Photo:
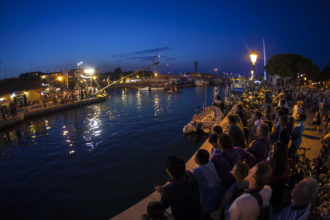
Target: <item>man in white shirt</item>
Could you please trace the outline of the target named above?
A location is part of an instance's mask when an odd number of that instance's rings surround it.
[[[270,165],[266,162],[260,162],[250,169],[249,173],[246,179],[249,181],[249,188],[250,192],[242,195],[235,200],[230,207],[227,215],[227,219],[234,220],[253,220],[257,219],[260,213],[261,208],[258,201],[255,196],[251,195],[257,193],[261,196],[262,204],[262,208],[269,206],[272,193],[272,189],[266,185],[270,179],[271,175],[271,169]]]

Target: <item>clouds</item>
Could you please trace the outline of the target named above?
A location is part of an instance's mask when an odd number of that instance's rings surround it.
[[[161,47],[149,49],[142,50],[124,54],[118,54],[113,56],[113,57],[126,60],[131,60],[146,61],[150,61],[161,52],[167,51],[170,50],[170,47],[166,46],[165,47]],[[164,57],[163,55],[162,57]]]
[[[149,49],[141,51],[138,51],[133,54],[139,55],[140,54],[151,54],[149,53],[157,54],[164,51],[169,50],[170,50],[170,47],[161,47],[159,48]]]

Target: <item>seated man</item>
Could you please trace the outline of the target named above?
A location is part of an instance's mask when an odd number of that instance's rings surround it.
[[[312,200],[315,196],[318,190],[318,184],[316,180],[314,178],[310,177],[306,177],[295,186],[292,192],[292,194],[293,202],[286,208],[276,215],[274,219],[283,220],[292,220],[290,219],[299,220],[306,220],[308,217],[310,213],[311,203]]]
[[[155,186],[156,191],[161,192],[161,202],[166,210],[170,206],[174,216],[176,220],[185,219],[194,219],[199,220],[201,217],[201,213],[200,198],[199,193],[198,184],[191,172],[185,170],[185,164],[183,160],[179,159],[174,156],[171,156],[167,158],[166,170],[171,179],[170,183],[163,187]]]
[[[247,151],[251,153],[256,157],[257,161],[258,162],[266,160],[268,156],[271,144],[270,142],[269,135],[269,127],[267,124],[263,123],[261,123],[260,126],[257,127],[256,134],[256,140],[255,140],[251,142]]]
[[[271,168],[269,164],[265,162],[260,162],[251,169],[250,168],[249,173],[246,179],[249,181],[249,193],[244,194],[237,198],[232,204],[229,209],[227,219],[234,220],[244,219],[245,220],[254,220],[258,218],[262,214],[261,210],[266,207],[269,206],[272,193],[272,189],[268,186],[266,186],[271,176]]]
[[[196,155],[195,159],[196,163],[200,165],[200,166],[194,169],[193,174],[198,183],[200,195],[200,199],[203,213],[203,216],[208,216],[212,210],[213,211],[218,208],[219,205],[224,192],[224,188],[221,188],[221,183],[214,164],[213,162],[209,160],[210,155],[208,151],[203,149],[199,149]]]

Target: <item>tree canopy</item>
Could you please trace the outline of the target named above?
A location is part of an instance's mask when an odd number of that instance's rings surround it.
[[[330,61],[324,68],[321,72],[319,72],[316,78],[317,81],[326,81],[330,80]]]
[[[121,73],[122,71],[120,67],[116,67],[118,68],[115,68],[114,73]]]
[[[319,72],[319,67],[314,64],[313,63],[311,59],[306,58],[301,55],[293,54],[278,54],[273,56],[268,60],[267,66],[266,64],[265,68],[266,72],[271,75],[278,75],[282,77],[293,79],[296,79],[298,73],[300,74],[304,74],[310,79],[315,79],[317,76]]]

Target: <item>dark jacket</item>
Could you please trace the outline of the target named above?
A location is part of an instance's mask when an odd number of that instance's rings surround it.
[[[185,219],[189,219],[196,220],[201,218],[201,211],[200,198],[199,193],[198,184],[191,172],[187,171],[186,172],[185,176],[178,178],[173,179],[172,182],[165,186],[163,192],[161,196],[161,202],[165,208],[171,207],[174,216],[176,220]]]
[[[258,139],[251,142],[247,151],[251,153],[256,157],[257,161],[257,163],[261,161],[263,161],[267,159],[269,152],[271,144],[270,140],[267,138],[260,138],[262,139]]]
[[[228,132],[231,137],[233,141],[233,144],[234,146],[244,148],[245,146],[245,136],[243,131],[236,125],[231,125]]]

